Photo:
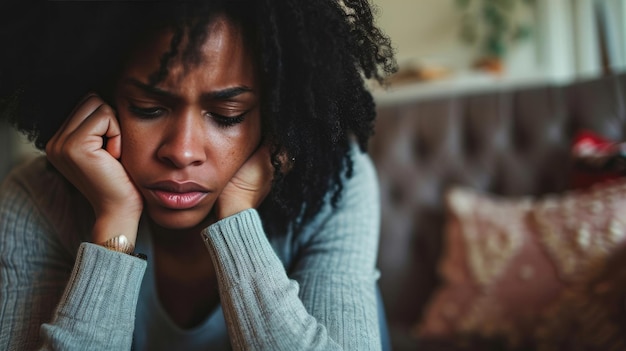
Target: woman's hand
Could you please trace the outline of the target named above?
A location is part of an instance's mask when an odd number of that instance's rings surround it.
[[[48,159],[72,184],[78,188],[91,204],[96,214],[96,222],[93,229],[93,242],[98,243],[103,242],[112,237],[123,234],[134,244],[139,220],[143,207],[142,198],[119,161],[121,154],[121,139],[120,128],[113,109],[94,93],[83,99],[45,147]]]
[[[233,177],[224,189],[218,198],[214,208],[216,221],[245,210],[258,207],[270,192],[274,172],[274,168],[271,163],[270,152],[270,147],[265,142],[254,152]]]

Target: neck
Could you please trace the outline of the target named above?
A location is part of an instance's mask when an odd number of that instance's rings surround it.
[[[167,253],[174,256],[194,258],[197,254],[206,255],[206,249],[201,235],[201,231],[211,224],[212,220],[208,219],[191,228],[177,229],[173,229],[165,228],[160,226],[150,219],[149,221],[152,233],[154,246],[156,250]]]
[[[219,303],[217,279],[208,250],[206,249],[200,233],[212,222],[207,221],[189,229],[174,230],[162,227],[150,220],[153,238],[153,249],[157,292],[159,299],[165,310],[175,324],[182,328],[190,328],[201,324]]]

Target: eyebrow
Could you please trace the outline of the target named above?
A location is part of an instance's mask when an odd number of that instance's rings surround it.
[[[242,94],[247,93],[252,93],[255,91],[251,88],[246,86],[235,86],[202,94],[202,99],[217,100],[227,100],[235,97]],[[155,95],[160,97],[171,98],[176,98],[176,95],[171,92],[167,91],[151,85],[145,83],[133,78],[129,78],[125,81],[130,84],[150,94]]]

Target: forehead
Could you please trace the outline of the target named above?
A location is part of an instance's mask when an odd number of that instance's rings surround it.
[[[127,63],[125,73],[140,77],[151,77],[165,66],[167,70],[167,74],[162,83],[178,82],[190,74],[201,74],[208,77],[226,79],[232,76],[255,76],[255,65],[253,51],[245,37],[241,27],[224,16],[217,16],[208,23],[180,29],[168,28],[157,31],[148,36],[136,47]]]

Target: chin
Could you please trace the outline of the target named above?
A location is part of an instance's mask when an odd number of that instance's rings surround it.
[[[186,230],[196,228],[205,222],[208,216],[208,212],[204,211],[182,210],[148,210],[148,214],[152,221],[159,226],[165,229],[176,230]],[[209,225],[203,225],[201,229]]]

